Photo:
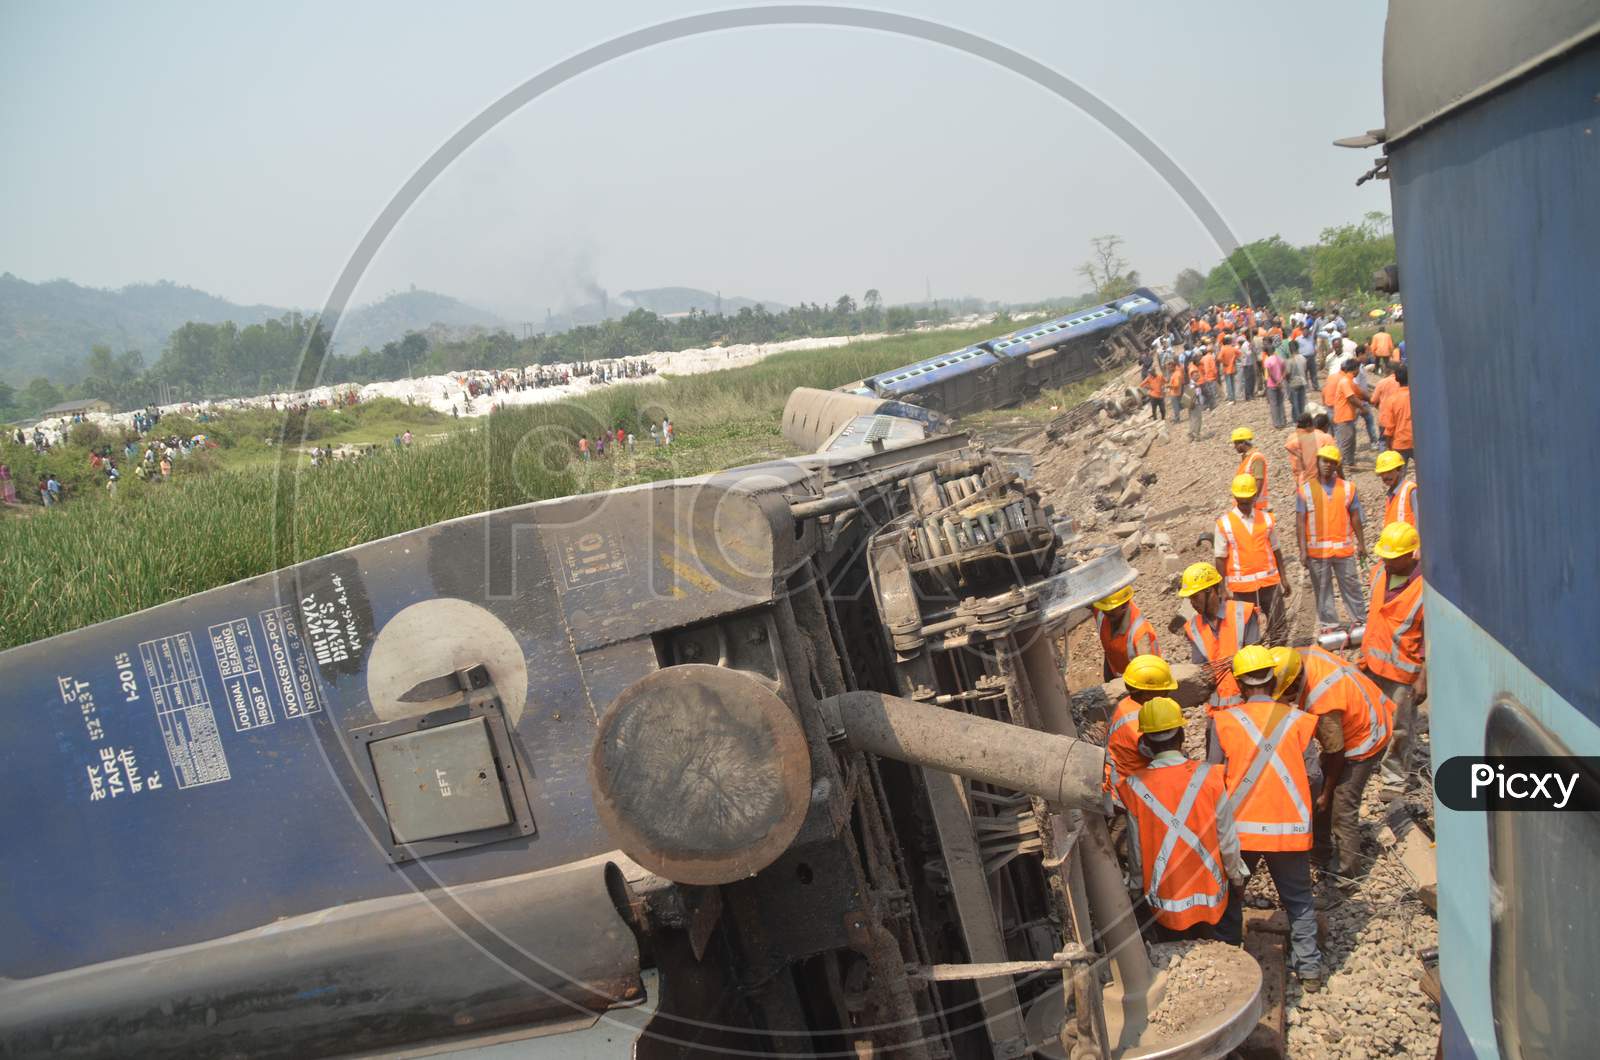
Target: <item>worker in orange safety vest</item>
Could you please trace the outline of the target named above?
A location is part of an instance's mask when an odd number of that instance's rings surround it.
[[[1190,565],[1183,573],[1178,595],[1189,600],[1196,614],[1185,624],[1184,630],[1192,649],[1193,662],[1206,668],[1215,690],[1208,702],[1208,710],[1218,710],[1243,701],[1232,673],[1233,656],[1245,645],[1262,643],[1261,619],[1253,604],[1226,598],[1221,575],[1211,563],[1199,562]]]
[[[1286,624],[1284,601],[1292,595],[1292,589],[1283,576],[1283,560],[1275,532],[1275,516],[1257,503],[1257,480],[1246,472],[1234,477],[1231,487],[1235,505],[1216,519],[1213,537],[1213,549],[1217,567],[1224,571],[1226,588],[1233,599],[1251,603],[1266,620],[1265,643],[1278,643],[1283,640]]]
[[[1103,653],[1103,681],[1108,681],[1121,676],[1131,657],[1146,654],[1161,655],[1155,629],[1143,615],[1132,599],[1133,591],[1130,584],[1093,603],[1095,621]]]
[[[1140,708],[1152,699],[1176,691],[1178,686],[1168,664],[1159,655],[1141,655],[1131,660],[1122,677],[1127,694],[1113,707],[1107,721],[1106,742],[1105,790],[1112,791],[1121,778],[1144,767],[1149,757],[1140,750],[1137,717]]]
[[[1301,485],[1297,493],[1297,541],[1302,564],[1307,568],[1313,586],[1318,621],[1324,628],[1337,625],[1338,614],[1334,600],[1335,580],[1353,627],[1365,621],[1366,609],[1357,560],[1357,550],[1365,551],[1363,514],[1355,488],[1340,473],[1342,456],[1338,447],[1326,446],[1317,451],[1318,477]]]
[[[1386,493],[1384,523],[1385,527],[1396,522],[1405,522],[1414,527],[1418,526],[1416,507],[1416,482],[1405,477],[1406,461],[1400,453],[1394,450],[1388,450],[1379,454],[1375,462],[1375,469],[1384,485]]]
[[[1227,908],[1231,885],[1242,887],[1248,877],[1228,803],[1223,768],[1187,759],[1183,752],[1184,718],[1178,702],[1162,695],[1144,704],[1138,713],[1139,742],[1149,763],[1124,777],[1115,790],[1128,814],[1130,868],[1139,881],[1163,941],[1212,936],[1211,928],[1221,920]]]
[[[1395,705],[1358,667],[1315,644],[1303,649],[1272,648],[1277,685],[1274,694],[1280,701],[1295,705],[1318,719],[1317,738],[1322,750],[1321,767],[1323,782],[1313,807],[1313,860],[1326,864],[1336,879],[1351,883],[1360,872],[1359,814],[1363,793],[1389,744]]]
[[[1257,644],[1241,648],[1234,658],[1233,672],[1245,694],[1243,702],[1210,715],[1209,762],[1224,764],[1228,799],[1245,864],[1252,867],[1264,859],[1290,922],[1290,967],[1307,991],[1319,990],[1324,972],[1318,941],[1315,901],[1312,891],[1309,854],[1313,839],[1310,782],[1304,758],[1317,729],[1315,717],[1272,697],[1276,676],[1270,650]],[[1236,943],[1242,938],[1243,888],[1235,888],[1216,933],[1220,940]]]
[[[1373,551],[1384,563],[1372,573],[1371,596],[1362,647],[1362,665],[1374,682],[1396,705],[1393,740],[1383,770],[1391,782],[1407,782],[1412,774],[1410,756],[1417,725],[1417,705],[1427,694],[1425,655],[1423,584],[1418,556],[1420,539],[1415,527],[1405,522],[1392,522],[1385,527]]]
[[[1267,490],[1268,461],[1265,454],[1254,445],[1254,434],[1250,427],[1240,427],[1233,430],[1230,437],[1232,448],[1242,457],[1235,471],[1235,477],[1248,474],[1256,479],[1257,488],[1255,505],[1260,508],[1271,508]]]

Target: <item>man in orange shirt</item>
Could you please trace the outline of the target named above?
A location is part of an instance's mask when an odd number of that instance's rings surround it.
[[[1331,391],[1331,407],[1333,426],[1333,435],[1342,455],[1343,473],[1348,474],[1355,469],[1356,441],[1356,422],[1361,410],[1369,405],[1355,381],[1356,363],[1354,359],[1346,359],[1341,366],[1341,372],[1336,376],[1330,375],[1329,382],[1325,389],[1325,394]]]
[[[1164,381],[1158,368],[1153,361],[1151,367],[1141,383],[1141,387],[1149,400],[1150,404],[1152,417],[1156,419],[1165,419],[1165,406],[1163,400]]]
[[[1206,399],[1208,411],[1213,410],[1219,405],[1219,373],[1217,357],[1213,347],[1208,345],[1200,359],[1200,364],[1203,384],[1202,391]]]
[[[1387,360],[1398,364],[1398,352],[1392,336],[1384,328],[1380,326],[1379,330],[1372,336],[1367,345],[1372,354],[1381,360]]]
[[[1228,401],[1236,404],[1236,365],[1241,351],[1230,341],[1223,344],[1218,352],[1218,359]]]
[[[1377,412],[1380,449],[1392,449],[1389,438],[1382,428],[1382,406],[1384,402],[1393,392],[1398,385],[1391,370],[1382,376],[1372,388],[1370,396],[1370,404]]]
[[[1314,416],[1310,413],[1302,413],[1298,418],[1296,430],[1287,439],[1285,444],[1297,489],[1306,482],[1314,478],[1317,472],[1316,454],[1323,446],[1334,446],[1334,439],[1327,431],[1328,418],[1326,412]]]
[[[1182,408],[1181,404],[1185,375],[1185,370],[1182,364],[1174,361],[1165,382],[1165,396],[1170,420],[1175,423],[1182,421]]]
[[[1409,463],[1414,454],[1411,399],[1408,382],[1408,367],[1402,364],[1394,369],[1395,389],[1388,394],[1379,409],[1379,425],[1389,447],[1398,452]]]

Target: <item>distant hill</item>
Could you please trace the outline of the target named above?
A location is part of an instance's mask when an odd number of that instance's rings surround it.
[[[455,334],[479,328],[485,329],[508,328],[507,323],[496,315],[449,296],[413,287],[407,291],[390,294],[381,301],[347,311],[335,330],[332,349],[342,355],[353,355],[363,348],[380,349],[384,343],[402,338],[409,331]]]
[[[117,353],[136,348],[143,353],[148,364],[157,358],[172,330],[191,320],[209,323],[233,320],[244,326],[281,315],[285,310],[264,305],[242,306],[202,291],[165,281],[127,286],[119,290],[83,287],[63,279],[36,285],[7,273],[0,276],[0,379],[20,385],[41,374],[55,381],[76,380],[93,344],[107,344]]]
[[[242,326],[280,317],[291,309],[266,305],[240,305],[218,296],[167,281],[130,285],[116,290],[84,287],[63,279],[35,284],[8,273],[0,276],[0,379],[20,387],[39,375],[59,384],[78,381],[92,345],[105,344],[117,354],[139,349],[148,365],[157,361],[171,332],[189,321],[215,324],[230,320]],[[458,332],[477,327],[491,328],[505,326],[497,316],[444,295],[414,288],[347,312],[336,333],[334,350],[351,355],[365,346],[376,349],[412,330]]]

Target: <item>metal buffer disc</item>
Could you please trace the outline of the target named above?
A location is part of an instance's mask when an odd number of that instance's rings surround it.
[[[777,859],[790,846],[806,815],[810,790],[810,761],[803,729],[789,706],[772,690],[748,674],[716,666],[691,664],[661,669],[637,681],[617,697],[600,721],[590,763],[590,780],[599,819],[618,846],[637,863],[674,882],[702,885],[729,883],[752,875]]]

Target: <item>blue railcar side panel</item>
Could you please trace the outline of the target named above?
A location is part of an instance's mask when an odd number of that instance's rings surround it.
[[[599,714],[624,688],[660,665],[650,633],[771,601],[775,574],[758,549],[773,538],[759,503],[723,487],[735,473],[524,505],[422,528],[0,654],[7,692],[0,714],[0,847],[5,853],[6,902],[0,903],[0,978],[24,978],[221,937],[288,917],[428,886],[470,883],[563,865],[612,850],[594,809],[586,767]],[[482,662],[499,691],[535,830],[394,865],[387,849],[388,829],[352,730],[448,706],[456,696],[415,705],[403,695],[416,684]],[[654,547],[656,539],[695,542],[730,520],[755,551],[718,566],[715,578]],[[712,549],[688,553],[715,562]]]
[[[880,396],[890,397],[920,392],[928,388],[991,367],[999,362],[993,354],[979,347],[969,347],[928,359],[874,377],[868,381]]]
[[[1504,649],[1497,639],[1431,587],[1427,588],[1424,607],[1429,654],[1430,743],[1434,769],[1451,757],[1485,755],[1487,719],[1494,704],[1502,698],[1516,704],[1576,755],[1600,755],[1600,734],[1573,702],[1561,698],[1543,680]],[[1482,812],[1455,812],[1435,802],[1435,821],[1440,873],[1439,908],[1442,984],[1453,1005],[1458,1024],[1451,1033],[1470,1042],[1472,1056],[1498,1056],[1490,986],[1495,897],[1491,893],[1487,816]],[[1578,942],[1593,937],[1593,910],[1586,906],[1548,911],[1558,923],[1557,933]],[[1586,997],[1600,1005],[1595,982],[1571,983],[1571,994],[1559,1003],[1570,1006]],[[1469,1055],[1459,1050],[1446,1055]]]
[[[1596,135],[1595,87],[1600,84],[1600,48],[1593,45],[1389,148],[1408,359],[1412,373],[1427,581],[1587,717],[1600,722],[1600,592],[1600,494],[1588,475],[1600,448],[1600,374],[1595,371],[1594,315],[1600,288],[1600,135]]]

